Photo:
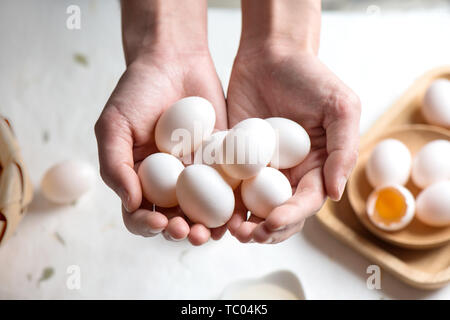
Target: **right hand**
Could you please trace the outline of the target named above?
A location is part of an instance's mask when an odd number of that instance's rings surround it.
[[[128,66],[111,96],[95,126],[95,130],[98,146],[101,175],[106,184],[114,190],[122,200],[122,208],[124,223],[130,232],[147,237],[163,232],[165,238],[177,241],[188,237],[192,244],[199,245],[208,241],[210,237],[218,240],[226,232],[226,226],[210,230],[201,224],[191,224],[178,207],[170,208],[158,208],[155,212],[152,205],[143,198],[140,182],[136,170],[141,161],[149,155],[158,151],[155,144],[154,131],[157,120],[165,109],[178,100],[187,96],[201,96],[210,101],[216,110],[216,129],[226,129],[227,123],[224,94],[208,51],[183,54],[169,51],[155,52],[133,60]]]

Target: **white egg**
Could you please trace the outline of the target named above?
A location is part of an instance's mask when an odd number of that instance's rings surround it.
[[[413,219],[415,211],[415,204],[414,197],[408,189],[400,185],[391,184],[375,189],[369,196],[366,206],[366,210],[369,218],[374,225],[383,230],[388,231],[394,231],[399,230],[407,226]]]
[[[450,81],[447,79],[438,79],[433,81],[427,90],[423,99],[422,112],[427,122],[431,124],[440,126],[450,128]]]
[[[276,140],[276,135],[274,130],[268,122],[262,119],[256,118],[250,118],[242,121],[235,125],[228,133],[224,140],[223,146],[224,150],[224,162],[221,166],[225,173],[234,178],[239,179],[247,179],[253,177],[263,168],[269,164],[275,150]]]
[[[96,173],[90,164],[79,161],[70,160],[68,161],[60,162],[47,170],[41,182],[41,191],[46,198],[51,201],[58,204],[69,204],[74,202],[91,189],[96,179]]]
[[[385,139],[377,144],[372,151],[365,168],[367,178],[369,182],[374,188],[388,184],[395,184],[404,185],[408,180],[410,175],[412,159],[410,151],[401,141],[394,139]]]
[[[278,169],[285,169],[294,167],[303,161],[309,153],[310,151],[311,144],[309,136],[303,127],[297,123],[289,119],[276,117],[266,119],[275,131],[277,139],[276,140],[276,148],[270,163],[270,166]]]
[[[237,179],[230,176],[225,173],[221,167],[220,163],[223,163],[223,143],[224,139],[228,132],[229,131],[219,131],[212,134],[208,139],[204,140],[201,146],[196,151],[194,157],[194,163],[201,164],[206,164],[211,166],[218,171],[227,182],[231,186],[233,190],[241,183],[241,179]]]
[[[254,177],[248,180],[244,180],[241,186],[241,194],[243,202],[247,209],[251,211],[251,213],[261,218],[266,218],[275,207],[279,206],[289,199],[292,195],[292,188],[289,181],[284,174],[276,169],[269,167],[265,167]]]
[[[178,203],[176,195],[176,185],[178,177],[185,167],[180,160],[170,154],[164,153],[154,153],[143,160],[138,169],[138,175],[140,179],[144,196],[151,203],[161,207],[172,207],[177,205]]]
[[[430,185],[436,182],[450,179],[450,142],[446,140],[435,140],[424,145],[415,156],[413,162],[411,177],[415,185],[421,188],[425,188]]]
[[[207,228],[215,228],[224,225],[231,217],[234,211],[235,201],[233,190],[217,171],[209,165],[195,164],[185,168],[179,176],[176,187],[176,193],[180,207],[186,215],[192,222],[204,224]]]
[[[181,158],[193,152],[199,147],[203,140],[209,137],[213,131],[216,117],[214,108],[208,100],[200,97],[187,97],[180,100],[164,111],[157,123],[155,130],[155,141],[158,148],[161,152],[165,152]]]
[[[417,209],[417,216],[422,222],[431,226],[439,227],[448,226],[450,225],[450,181],[441,181],[429,186],[418,195],[416,203]]]

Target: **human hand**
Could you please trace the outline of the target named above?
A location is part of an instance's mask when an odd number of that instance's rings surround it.
[[[299,51],[297,47],[293,47],[266,42],[263,47],[253,46],[240,50],[234,64],[228,90],[227,100],[228,116],[230,127],[243,119],[251,117],[284,117],[298,122],[309,134],[311,141],[311,152],[303,162],[294,168],[282,170],[292,184],[294,195],[287,202],[273,210],[265,220],[252,215],[247,221],[247,211],[241,202],[236,208],[236,212],[228,223],[228,228],[233,235],[242,242],[254,241],[264,243],[275,243],[283,241],[301,229],[306,218],[317,212],[323,204],[327,196],[338,201],[342,195],[346,182],[357,159],[359,132],[360,103],[358,97],[319,60],[312,50]]]
[[[189,34],[201,39],[190,39],[181,32],[176,33],[172,25],[168,34],[154,35],[152,30],[145,29],[148,15],[154,14],[150,8],[140,8],[145,2],[123,2],[124,36],[124,43],[127,68],[108,101],[95,127],[98,145],[101,175],[106,184],[120,196],[123,206],[122,210],[124,222],[130,232],[147,237],[163,232],[164,237],[173,240],[181,240],[187,237],[192,244],[197,245],[205,243],[209,238],[218,239],[226,232],[226,226],[210,230],[201,224],[191,224],[178,207],[170,208],[157,208],[153,211],[153,206],[143,198],[140,182],[136,172],[141,161],[154,152],[158,152],[155,144],[154,131],[157,120],[164,110],[179,99],[188,96],[201,96],[213,103],[216,113],[216,128],[225,130],[227,123],[224,94],[207,47],[206,35],[193,32]],[[149,45],[142,45],[151,38],[156,42]],[[158,8],[169,5],[171,1],[165,1]],[[142,22],[145,26],[136,26],[134,21]],[[163,43],[158,40],[160,36],[166,39]],[[158,33],[165,29],[160,26]]]

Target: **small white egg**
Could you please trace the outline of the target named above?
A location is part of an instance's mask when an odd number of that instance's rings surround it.
[[[41,191],[46,198],[51,201],[58,204],[69,204],[74,202],[91,189],[96,179],[96,173],[90,164],[79,161],[70,160],[68,161],[60,162],[47,170],[41,182]]]
[[[151,203],[161,207],[167,207],[165,208],[176,206],[178,203],[176,195],[176,185],[178,177],[185,167],[178,158],[166,153],[154,153],[143,160],[138,169],[138,175],[140,179],[144,196]]]
[[[217,171],[210,166],[201,164],[195,164],[185,168],[179,176],[176,187],[176,193],[180,207],[187,217],[194,223],[200,223],[209,228],[215,228],[224,225],[231,217],[234,211],[235,201],[233,190]]]
[[[417,217],[424,223],[428,225],[437,227],[450,226],[450,181],[442,181],[433,184],[428,187],[419,194],[416,201],[417,209]]]
[[[199,147],[203,140],[209,137],[213,131],[216,118],[215,111],[211,103],[206,99],[199,97],[187,97],[178,101],[164,111],[157,123],[155,130],[155,141],[158,149],[162,152],[169,153],[179,158],[181,158],[193,152]]]
[[[287,201],[292,195],[292,188],[289,181],[284,174],[276,169],[269,167],[265,167],[254,177],[248,180],[244,180],[241,186],[241,194],[243,202],[247,209],[251,211],[252,214],[261,218],[266,218],[273,209]]]
[[[229,131],[224,140],[223,144],[224,152],[224,163],[221,165],[226,174],[237,179],[247,179],[253,177],[263,168],[269,164],[275,150],[276,140],[276,135],[274,130],[268,122],[262,119],[256,118],[248,118],[238,123]]]
[[[404,185],[408,180],[410,175],[412,159],[410,151],[401,141],[394,139],[385,139],[377,144],[372,151],[365,168],[367,178],[369,182],[374,188],[388,184],[395,184]]]
[[[388,231],[394,231],[399,230],[407,226],[413,219],[415,211],[415,204],[414,197],[408,189],[400,185],[392,184],[377,188],[370,194],[367,201],[366,210],[369,218],[374,225],[383,230]]]
[[[415,185],[422,189],[436,182],[450,179],[450,142],[446,140],[435,140],[424,145],[415,156],[413,162],[411,177]]]
[[[447,79],[437,79],[431,83],[424,96],[422,108],[422,112],[427,122],[434,125],[450,128],[450,81]]]
[[[275,131],[277,138],[275,151],[270,163],[270,166],[278,169],[285,169],[294,167],[302,162],[306,158],[310,151],[311,144],[309,136],[303,127],[297,123],[289,119],[279,117],[265,118]]]
[[[196,151],[194,157],[194,163],[201,164],[206,164],[211,166],[218,171],[227,182],[231,186],[233,190],[241,183],[241,179],[237,179],[230,176],[225,173],[221,167],[220,163],[223,163],[223,143],[224,139],[228,132],[229,131],[219,131],[212,134],[208,139],[204,140],[201,146]]]

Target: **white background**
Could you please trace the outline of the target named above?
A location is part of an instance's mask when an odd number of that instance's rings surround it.
[[[329,299],[450,298],[450,287],[430,292],[413,289],[382,272],[382,290],[369,290],[366,286],[366,269],[371,263],[328,234],[314,218],[308,220],[303,232],[278,245],[242,244],[227,234],[223,240],[195,248],[187,243],[170,243],[161,238],[140,238],[128,233],[121,220],[119,199],[99,180],[95,190],[74,206],[58,207],[50,204],[37,192],[28,213],[13,238],[0,249],[0,298],[151,298],[155,299],[178,298],[217,298],[227,284],[237,279],[260,276],[279,269],[288,269],[299,275],[308,299]],[[10,118],[18,136],[26,162],[36,187],[46,169],[57,161],[69,158],[84,159],[98,167],[93,125],[124,68],[120,34],[120,13],[117,1],[5,1],[0,3],[0,113]],[[360,95],[363,105],[361,128],[362,132],[422,73],[433,67],[450,63],[450,14],[443,10],[386,13],[381,6],[380,14],[368,15],[365,10],[350,13],[324,13],[320,56],[326,64]],[[219,75],[226,88],[240,33],[240,14],[238,9],[209,9],[209,43]],[[79,4],[82,14],[81,31],[66,30],[66,9],[69,4]],[[81,267],[81,290],[71,291],[66,288],[67,267],[74,264]],[[54,275],[46,281],[37,283],[45,267],[54,268]],[[76,63],[73,56],[78,53],[87,56],[88,66]],[[55,232],[65,240],[65,246],[56,239]]]

